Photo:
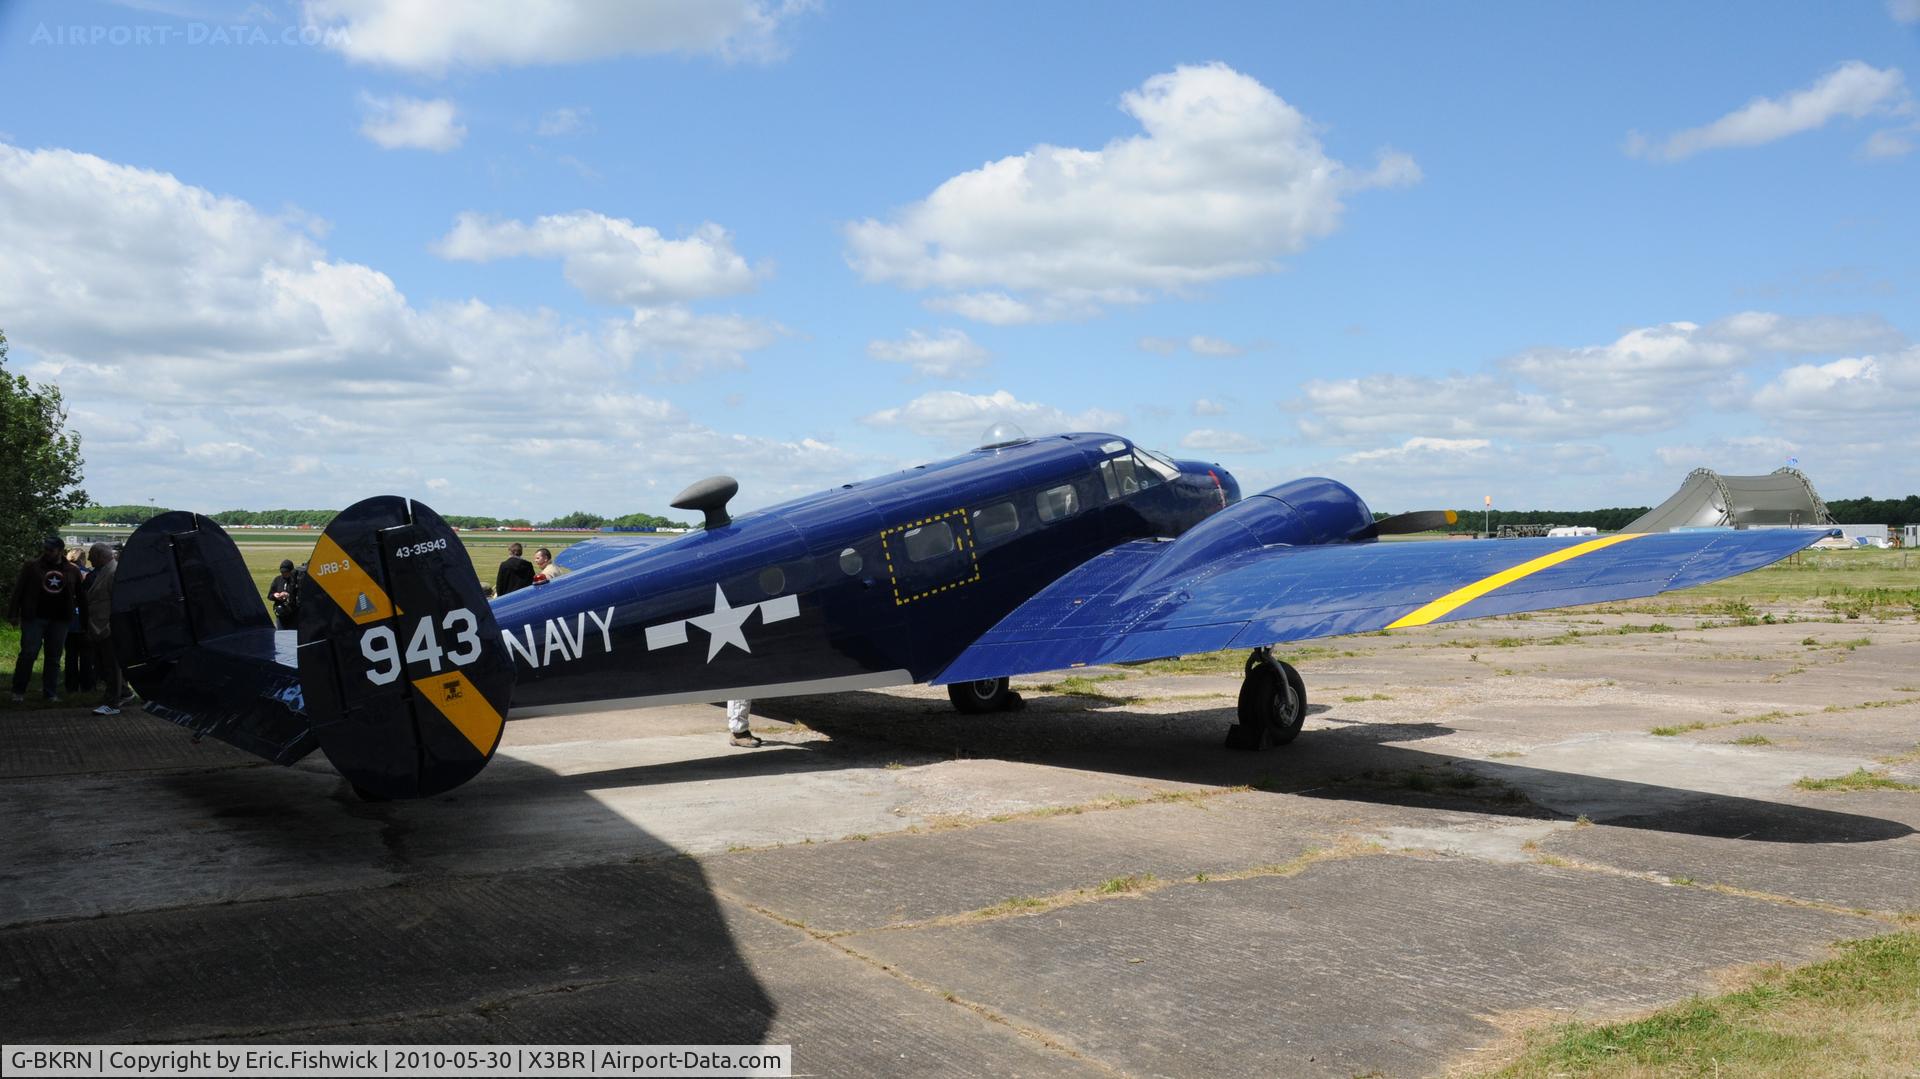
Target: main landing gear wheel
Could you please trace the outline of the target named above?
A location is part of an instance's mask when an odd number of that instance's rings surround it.
[[[985,679],[949,684],[948,689],[951,702],[958,711],[965,714],[977,714],[1012,710],[1020,705],[1022,698],[1010,688],[1010,678]]]
[[[1253,650],[1246,664],[1246,674],[1239,694],[1237,709],[1238,722],[1228,730],[1226,746],[1237,749],[1258,750],[1291,743],[1302,729],[1307,711],[1307,698],[1302,679],[1292,665],[1274,659],[1268,647]]]

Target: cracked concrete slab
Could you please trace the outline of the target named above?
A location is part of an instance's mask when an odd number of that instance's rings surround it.
[[[1609,876],[1532,866],[1378,857],[1317,865],[1299,876],[1196,884],[975,924],[860,933],[846,939],[847,946],[1032,1026],[1073,1033],[1074,1047],[1134,1074],[1190,1075],[1259,1072],[1290,1075],[1419,1074],[1498,1036],[1481,1016],[1522,1007],[1558,1008],[1585,1015],[1615,1014],[1668,999],[1678,990],[1706,990],[1716,969],[1742,962],[1812,960],[1824,950],[1811,942],[1884,932],[1884,923]]]

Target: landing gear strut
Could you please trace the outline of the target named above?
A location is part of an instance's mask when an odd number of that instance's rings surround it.
[[[998,711],[1009,711],[1022,707],[1023,701],[1019,694],[1010,689],[1010,678],[985,679],[949,684],[948,689],[951,702],[959,712],[967,714],[979,714]]]
[[[1239,694],[1237,710],[1238,722],[1227,731],[1226,746],[1237,749],[1258,750],[1286,744],[1294,740],[1302,728],[1307,710],[1307,699],[1303,681],[1292,666],[1274,658],[1269,647],[1253,649],[1246,663],[1244,680]]]

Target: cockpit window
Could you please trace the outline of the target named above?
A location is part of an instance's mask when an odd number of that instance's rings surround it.
[[[1120,499],[1163,482],[1162,477],[1143,460],[1130,452],[1104,460],[1099,468],[1110,499]]]
[[[1100,471],[1109,499],[1116,500],[1136,493],[1139,489],[1139,483],[1135,476],[1135,468],[1131,454],[1107,459],[1100,464]]]
[[[1144,465],[1165,481],[1170,482],[1179,477],[1180,469],[1171,459],[1164,454],[1153,450],[1137,449],[1138,453],[1142,455]]]

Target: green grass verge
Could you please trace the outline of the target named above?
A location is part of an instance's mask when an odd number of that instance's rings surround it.
[[[1797,788],[1813,791],[1858,791],[1877,790],[1920,791],[1920,786],[1894,779],[1881,772],[1871,772],[1862,768],[1843,776],[1821,779],[1803,778],[1794,783]]]
[[[1844,1075],[1908,1075],[1920,1059],[1920,932],[1901,932],[1840,945],[1835,958],[1796,969],[1767,968],[1750,987],[1721,996],[1694,999],[1629,1023],[1561,1025],[1529,1035],[1520,1059],[1490,1075],[1509,1079],[1544,1079],[1548,1077],[1681,1076],[1710,1075],[1774,1077]]]

